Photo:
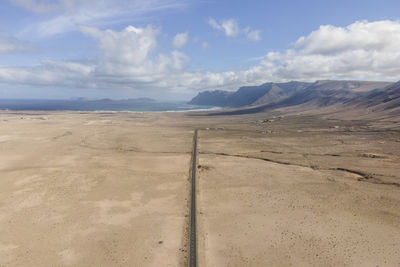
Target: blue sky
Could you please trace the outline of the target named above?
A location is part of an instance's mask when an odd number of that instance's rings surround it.
[[[97,0],[4,0],[0,7],[0,98],[64,98],[79,97],[100,98],[104,97],[117,98],[140,97],[146,96],[164,100],[175,100],[189,99],[199,91],[216,89],[235,90],[240,86],[294,80],[312,81],[322,79],[400,80],[400,25],[399,18],[400,2],[392,0],[370,1],[287,0],[273,1],[117,0],[113,1]]]

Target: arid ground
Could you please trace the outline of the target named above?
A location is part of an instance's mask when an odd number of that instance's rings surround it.
[[[194,129],[199,128],[197,176],[198,266],[400,266],[400,121],[396,118],[380,118],[357,120],[327,118],[321,115],[279,115],[268,113],[234,116],[201,116],[184,113],[140,113],[21,112],[1,111],[0,116],[0,266],[185,266],[187,259],[187,240],[190,186],[189,173]]]

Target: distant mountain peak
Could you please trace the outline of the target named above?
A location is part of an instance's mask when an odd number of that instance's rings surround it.
[[[217,90],[213,91],[205,91],[200,93],[190,101],[190,104],[205,105],[236,108],[246,108],[260,111],[277,107],[306,106],[314,108],[326,107],[339,104],[360,103],[363,98],[365,103],[373,103],[376,105],[384,101],[394,103],[398,103],[392,100],[400,101],[400,82],[396,83],[368,81],[336,80],[320,80],[312,83],[293,81],[282,83],[267,83],[257,86],[247,86],[241,87],[235,92]]]

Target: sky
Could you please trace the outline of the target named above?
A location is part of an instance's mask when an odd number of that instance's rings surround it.
[[[149,97],[160,100],[188,100],[202,90],[236,90],[241,86],[262,84],[266,82],[309,81],[328,79],[374,80],[393,81],[400,80],[400,0],[301,0],[196,0],[2,0],[0,4],[0,98],[17,98],[66,99],[84,97],[92,99],[105,98],[122,99],[126,98]]]

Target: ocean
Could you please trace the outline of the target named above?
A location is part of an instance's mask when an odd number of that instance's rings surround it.
[[[193,105],[182,102],[160,102],[149,99],[138,99],[116,100],[105,99],[99,100],[60,100],[16,99],[0,99],[0,110],[24,110],[47,111],[125,111],[148,112],[167,112],[190,111],[216,109],[213,106]]]

